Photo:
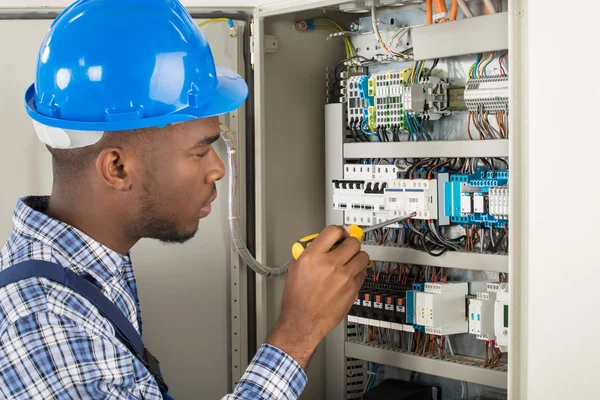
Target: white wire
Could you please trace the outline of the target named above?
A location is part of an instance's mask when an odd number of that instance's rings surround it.
[[[484,0],[485,3],[489,10],[491,14],[495,14],[497,12],[494,4],[492,0]]]
[[[457,0],[458,3],[461,9],[467,18],[473,17],[474,16],[468,5],[467,5],[465,0]]]

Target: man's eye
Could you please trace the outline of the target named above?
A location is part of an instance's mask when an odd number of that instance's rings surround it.
[[[207,155],[210,150],[210,149],[207,150],[201,153],[197,154],[197,157],[201,158]]]

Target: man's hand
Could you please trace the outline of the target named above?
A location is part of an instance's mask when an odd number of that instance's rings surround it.
[[[337,226],[326,227],[296,261],[290,265],[283,297],[281,315],[267,342],[281,349],[297,361],[305,369],[309,360],[320,341],[347,315],[366,276],[366,268],[369,261],[368,255],[360,250],[360,242],[349,236],[345,228]],[[342,241],[336,249],[329,251],[338,241]]]

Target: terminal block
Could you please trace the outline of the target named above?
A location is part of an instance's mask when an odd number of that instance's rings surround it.
[[[444,183],[444,194],[445,216],[450,217],[451,223],[464,224],[482,224],[486,227],[508,225],[508,190],[506,186],[510,175],[507,170],[487,171],[483,169],[477,169],[473,174],[457,174],[450,176],[450,180]]]
[[[361,96],[361,88],[368,83],[368,76],[353,76],[348,78],[346,82],[345,95],[347,111],[347,117],[349,122],[354,123],[362,121],[365,117],[365,110],[367,110],[369,106],[367,98]]]
[[[407,86],[404,91],[402,99],[404,110],[409,113],[413,113],[430,120],[438,120],[444,115],[450,115],[448,91],[450,84],[437,77],[429,77],[424,79],[418,84]]]
[[[507,112],[509,105],[509,80],[508,76],[491,76],[483,78],[470,79],[465,90],[464,97],[467,108],[470,112],[476,112],[482,107],[484,112]]]
[[[489,211],[490,215],[503,220],[508,220],[509,216],[509,190],[508,186],[503,186],[501,187],[494,187],[490,188],[489,195]]]
[[[402,97],[406,84],[407,75],[410,75],[410,70],[405,70],[401,72],[391,72],[372,75],[369,79],[369,89],[368,94],[374,97],[374,105],[373,110],[369,109],[369,116],[374,113],[374,125],[369,127],[374,130],[378,128],[385,128],[389,130],[397,128],[408,130],[405,118],[405,114],[402,102]]]

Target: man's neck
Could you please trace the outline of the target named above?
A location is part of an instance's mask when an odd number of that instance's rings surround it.
[[[93,200],[94,195],[78,194],[66,196],[54,187],[46,214],[50,217],[60,221],[76,228],[98,242],[122,255],[126,255],[138,240],[129,238],[124,234],[125,230],[121,228],[126,221],[118,217],[118,213],[108,207]]]

